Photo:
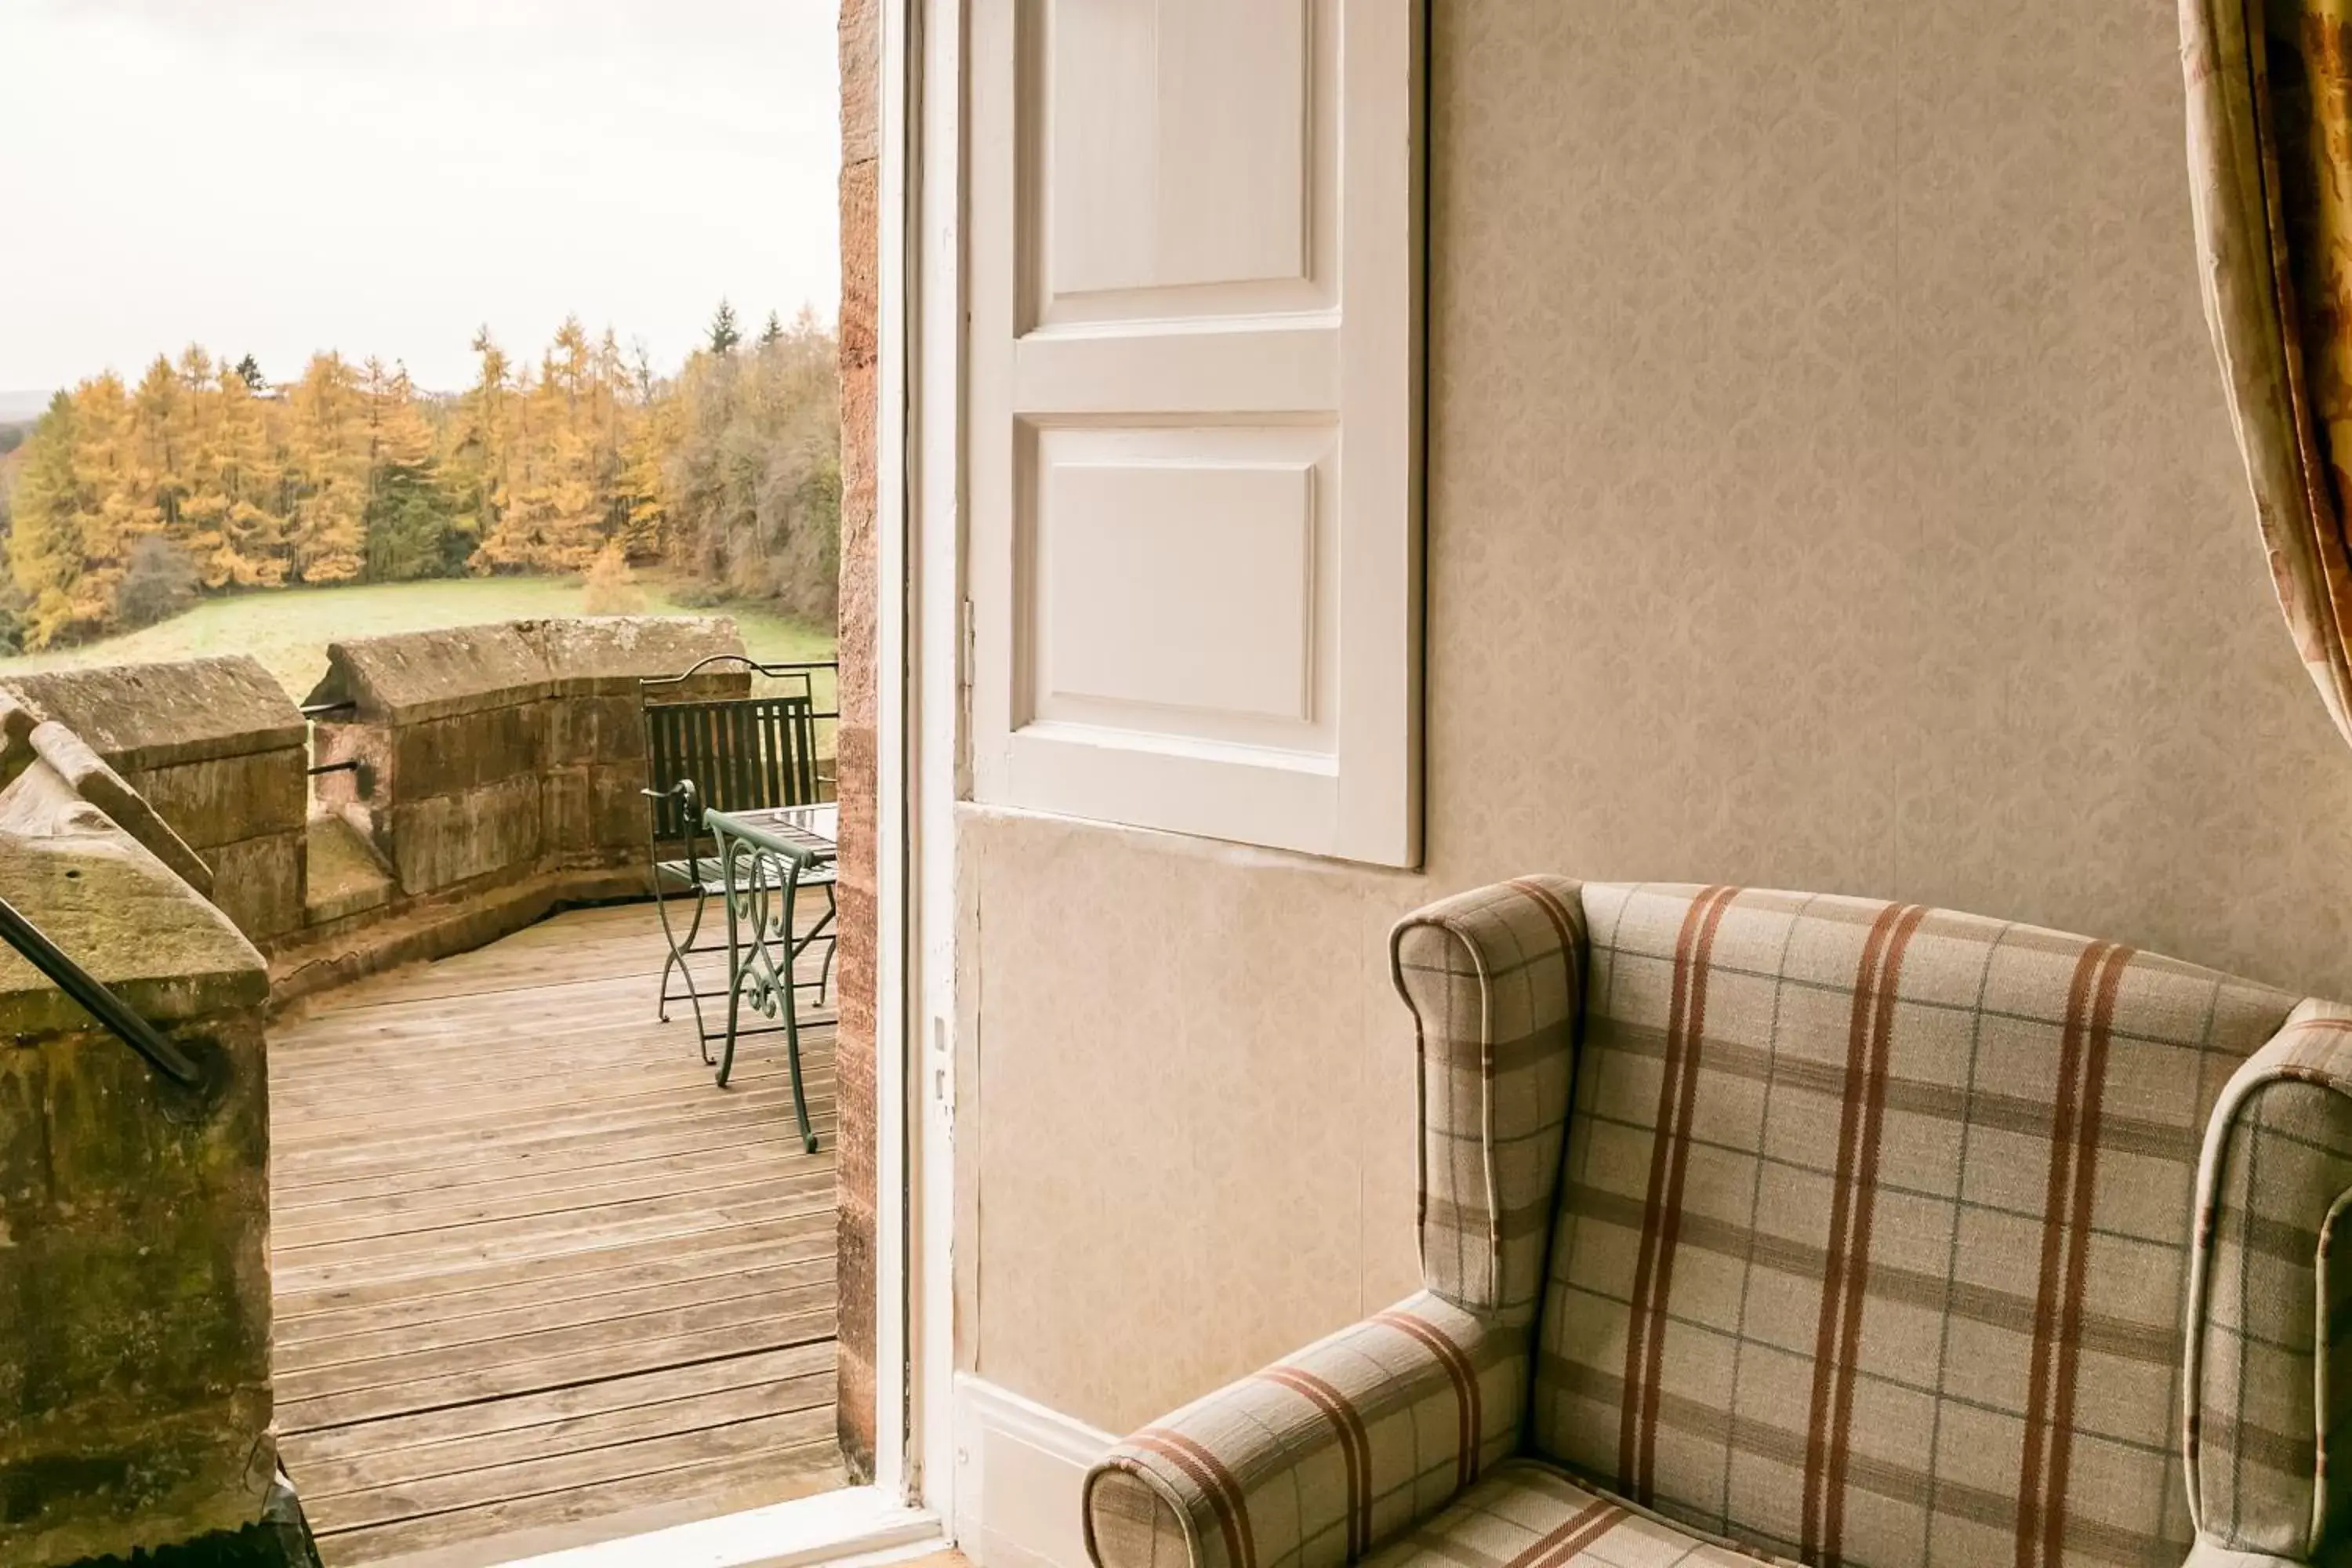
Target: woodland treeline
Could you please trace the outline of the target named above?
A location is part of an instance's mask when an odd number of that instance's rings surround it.
[[[657,563],[719,598],[763,600],[813,619],[834,613],[839,521],[838,406],[834,337],[810,312],[747,335],[723,303],[700,347],[670,376],[568,319],[534,365],[512,362],[486,329],[476,337],[477,377],[462,393],[440,396],[416,389],[402,366],[319,353],[295,380],[273,384],[250,358],[231,365],[198,347],[156,360],[135,384],[106,373],[58,395],[5,466],[7,564],[19,640],[29,648],[78,641],[159,619],[202,593],[503,573],[581,573],[607,577]]]

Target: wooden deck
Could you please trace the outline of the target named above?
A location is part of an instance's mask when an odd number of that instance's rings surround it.
[[[565,913],[475,952],[326,995],[271,1034],[277,1412],[283,1453],[330,1568],[414,1557],[414,1568],[463,1568],[777,1501],[843,1483],[835,1430],[835,1221],[833,1030],[803,1029],[802,1053],[820,1153],[804,1154],[794,1131],[781,1035],[746,1041],[730,1089],[715,1089],[687,1023],[656,1024],[652,1001],[664,947],[649,905]]]

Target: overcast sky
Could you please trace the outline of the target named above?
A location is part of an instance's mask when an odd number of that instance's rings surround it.
[[[453,390],[469,379],[473,329],[486,322],[512,354],[533,360],[566,311],[646,343],[665,368],[680,359],[723,294],[751,323],[810,304],[829,322],[837,306],[835,0],[0,0],[0,394],[65,386],[109,366],[133,377],[155,354],[197,341],[230,359],[250,351],[273,378],[291,376],[314,349],[404,360],[422,386]]]

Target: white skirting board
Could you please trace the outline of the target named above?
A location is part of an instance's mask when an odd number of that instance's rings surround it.
[[[1085,1471],[1115,1442],[1114,1436],[976,1377],[960,1373],[956,1377],[956,1531],[959,1548],[980,1568],[1087,1568],[1079,1504]]]

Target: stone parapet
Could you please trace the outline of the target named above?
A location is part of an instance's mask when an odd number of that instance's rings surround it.
[[[169,1544],[255,1522],[276,1469],[270,1394],[267,1071],[262,1034],[269,987],[262,956],[228,918],[89,799],[44,755],[34,755],[0,790],[0,887],[19,911],[200,1064],[206,1082],[194,1092],[168,1083],[11,951],[0,947],[0,1565],[36,1568]]]
[[[621,865],[642,848],[646,820],[640,679],[678,673],[708,656],[743,653],[733,622],[724,617],[615,617],[520,622],[336,642],[329,647],[329,672],[311,695],[309,706],[338,705],[317,724],[321,762],[352,762],[351,771],[320,776],[318,803],[360,829],[394,873],[401,897],[416,900],[469,883]],[[750,678],[738,668],[694,682],[694,696],[740,695]]]
[[[273,677],[250,656],[229,656],[173,662],[55,671],[11,679],[9,689],[29,713],[61,725],[113,771],[143,805],[101,801],[110,815],[223,908],[250,939],[266,946],[299,931],[304,907],[303,834],[309,808],[304,719]],[[194,870],[136,820],[150,810],[204,869]]]

